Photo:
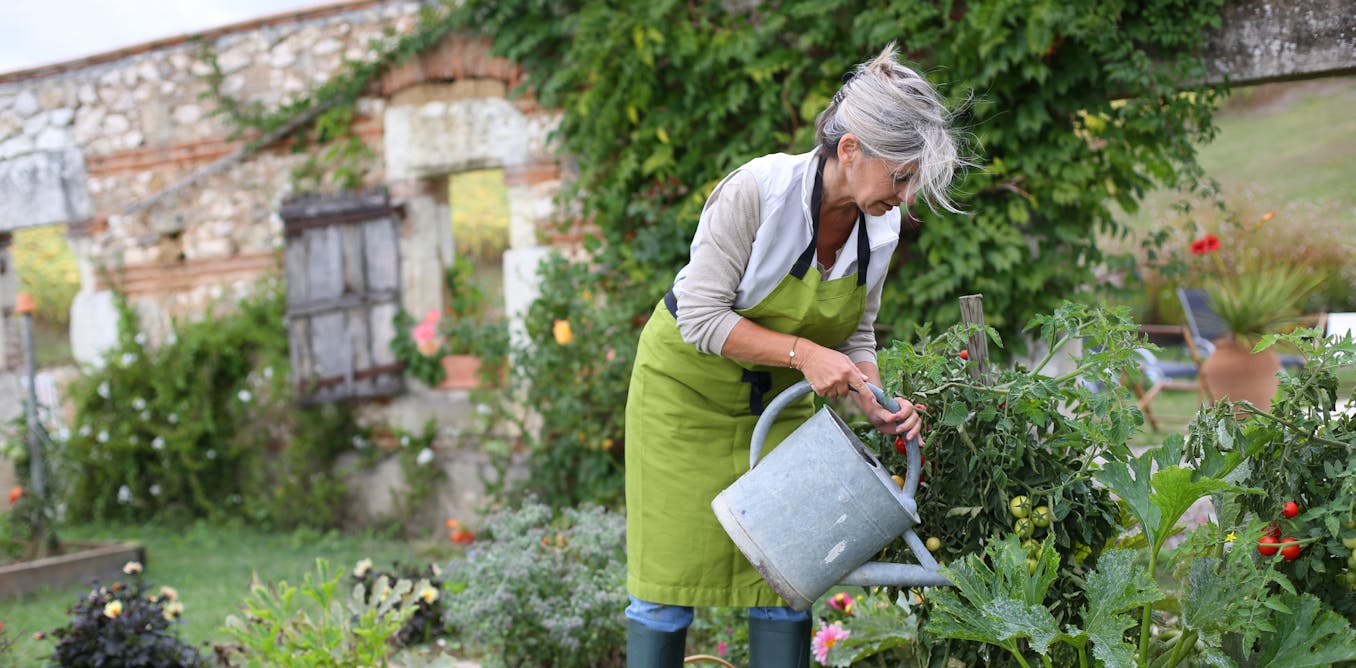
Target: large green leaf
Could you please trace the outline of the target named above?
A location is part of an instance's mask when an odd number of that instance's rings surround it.
[[[1101,556],[1096,570],[1088,575],[1086,593],[1088,602],[1083,611],[1083,622],[1086,628],[1085,632],[1092,642],[1093,655],[1109,668],[1134,667],[1134,647],[1123,641],[1125,630],[1134,624],[1135,620],[1125,612],[1151,603],[1161,597],[1161,592],[1145,570],[1136,568],[1134,554],[1129,550],[1114,550]]]
[[[1348,621],[1335,613],[1324,608],[1321,601],[1309,593],[1300,596],[1286,595],[1281,597],[1281,602],[1293,613],[1276,620],[1277,631],[1262,634],[1261,639],[1263,650],[1255,665],[1261,668],[1293,668],[1329,666],[1341,661],[1356,661],[1356,632]]]

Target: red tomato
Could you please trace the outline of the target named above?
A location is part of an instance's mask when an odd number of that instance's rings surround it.
[[[1296,540],[1291,537],[1286,537],[1280,540],[1283,543],[1291,542],[1292,544],[1280,548],[1281,554],[1285,560],[1292,561],[1298,558],[1302,549],[1299,544],[1292,542]]]
[[[959,357],[963,360],[968,360],[969,355],[968,354],[968,350],[967,350],[962,349],[959,353]]]
[[[906,454],[907,450],[907,445],[905,440],[903,436],[897,436],[895,441],[894,446],[897,452],[902,455]]]
[[[1262,535],[1258,541],[1258,548],[1259,553],[1265,556],[1271,556],[1276,554],[1279,548],[1274,546],[1280,541],[1275,537],[1268,535]]]
[[[1281,532],[1279,525],[1275,522],[1270,522],[1263,530],[1264,535],[1279,539]]]
[[[1283,506],[1282,513],[1283,517],[1290,519],[1296,517],[1300,511],[1298,504],[1293,501],[1286,501]]]

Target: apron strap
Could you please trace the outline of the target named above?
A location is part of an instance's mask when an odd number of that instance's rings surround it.
[[[772,380],[771,373],[766,371],[754,371],[745,369],[742,374],[741,380],[750,384],[749,407],[750,415],[759,416],[764,412],[765,406],[764,397],[772,388]]]
[[[870,242],[868,236],[864,212],[859,212],[858,229],[858,246],[857,251],[858,257],[857,280],[857,285],[862,286],[866,284],[870,258]]]
[[[820,209],[822,204],[823,190],[823,171],[827,160],[827,156],[821,156],[817,164],[810,205],[812,225],[812,232],[810,242],[793,266],[791,274],[799,280],[803,279],[808,271],[814,256],[820,224]]]

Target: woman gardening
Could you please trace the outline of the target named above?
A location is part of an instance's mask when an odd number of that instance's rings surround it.
[[[921,195],[930,206],[956,211],[946,192],[955,170],[964,165],[950,127],[950,115],[927,80],[898,62],[893,43],[872,60],[857,66],[816,121],[816,149],[801,155],[774,154],[755,159],[734,171],[715,188],[704,206],[687,263],[643,330],[629,390],[626,421],[626,484],[628,571],[628,666],[666,668],[682,665],[685,636],[696,606],[748,607],[750,661],[754,668],[809,666],[810,615],[785,606],[723,531],[709,506],[714,496],[747,470],[751,435],[766,402],[802,378],[822,397],[852,397],[881,433],[918,438],[922,425],[915,405],[899,397],[900,410],[892,413],[878,404],[864,383],[880,384],[873,329],[888,265],[899,239],[900,209]],[[812,414],[813,402],[807,395],[781,412],[766,442],[775,445]]]

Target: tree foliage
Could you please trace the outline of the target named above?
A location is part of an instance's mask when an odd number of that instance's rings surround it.
[[[913,212],[922,224],[906,234],[886,292],[880,320],[904,338],[923,322],[950,323],[958,318],[957,296],[983,292],[988,320],[1011,342],[1025,321],[1093,285],[1102,256],[1095,244],[1096,232],[1116,229],[1112,204],[1132,210],[1145,190],[1157,184],[1192,184],[1199,176],[1193,145],[1210,137],[1217,90],[1201,84],[1205,69],[1195,50],[1203,30],[1218,23],[1222,0],[1208,2],[1000,0],[980,3],[850,2],[827,14],[814,0],[750,3],[661,0],[640,5],[604,0],[468,1],[456,11],[461,26],[493,36],[493,51],[523,65],[526,86],[546,105],[564,110],[557,139],[579,169],[575,189],[567,194],[600,232],[591,247],[620,296],[635,299],[638,314],[655,301],[684,260],[704,197],[721,177],[752,157],[771,152],[808,150],[813,144],[813,120],[838,87],[839,76],[892,41],[950,98],[980,165],[956,183],[965,216],[939,214],[919,206]]]

